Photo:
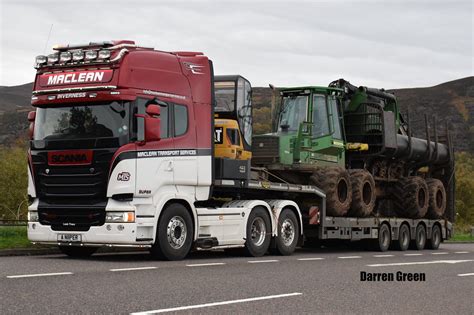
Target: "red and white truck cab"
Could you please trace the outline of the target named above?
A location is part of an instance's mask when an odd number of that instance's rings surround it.
[[[29,154],[29,175],[28,194],[30,198],[28,236],[33,243],[58,244],[63,253],[73,256],[88,256],[101,246],[128,246],[149,247],[154,255],[170,259],[183,259],[192,248],[231,247],[245,247],[250,255],[259,256],[267,252],[272,236],[280,253],[291,254],[302,232],[302,218],[297,204],[289,200],[262,200],[268,195],[262,194],[251,200],[237,200],[238,190],[219,194],[228,199],[218,201],[212,196],[215,180],[213,167],[213,119],[214,90],[212,62],[200,52],[165,52],[138,46],[132,41],[121,40],[80,45],[56,46],[52,55],[36,57],[37,71],[31,104],[37,109],[29,114],[31,138]]]

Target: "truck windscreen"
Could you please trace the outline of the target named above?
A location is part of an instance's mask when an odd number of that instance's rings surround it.
[[[128,136],[129,132],[130,119],[129,115],[130,109],[130,102],[115,102],[102,103],[91,105],[86,105],[76,104],[67,106],[43,108],[37,108],[34,132],[34,140],[66,140],[98,138],[115,138]]]

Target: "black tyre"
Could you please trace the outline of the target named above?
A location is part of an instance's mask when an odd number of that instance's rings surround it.
[[[387,251],[389,249],[391,242],[391,234],[390,227],[386,224],[382,224],[379,229],[378,235],[378,239],[372,241],[372,247],[376,250],[383,252]]]
[[[429,195],[429,203],[427,217],[433,219],[437,219],[442,217],[445,211],[446,207],[446,192],[445,188],[443,184],[440,180],[436,179],[428,179],[426,181],[428,189]]]
[[[326,200],[327,214],[333,216],[345,216],[350,208],[352,199],[352,188],[350,178],[348,172],[344,169],[340,167],[327,167],[316,170],[310,178],[312,183],[319,188],[325,191],[326,195]]]
[[[436,224],[437,225],[434,225],[432,229],[432,233],[431,237],[426,244],[428,249],[431,249],[436,250],[439,248],[441,241],[442,236],[440,227]]]
[[[413,218],[421,218],[425,216],[428,210],[428,204],[429,198],[428,187],[424,179],[420,177],[414,176],[398,179],[394,193],[394,197],[396,205],[396,211],[398,216]]]
[[[82,247],[76,246],[59,246],[59,250],[63,253],[70,257],[79,258],[84,258],[89,257],[93,254],[98,250],[98,247],[86,247],[80,246]]]
[[[366,170],[359,169],[357,170],[350,170],[350,177],[352,192],[352,200],[351,207],[348,214],[349,216],[360,217],[366,217],[370,215],[373,211],[375,206],[376,197],[375,192],[375,182],[372,175]]]
[[[293,211],[288,209],[284,209],[280,214],[278,221],[278,234],[276,238],[276,250],[277,254],[282,255],[291,255],[294,251],[296,247],[300,235],[298,221],[296,216]]]
[[[401,251],[406,251],[408,248],[410,244],[410,231],[408,225],[404,224],[402,224],[399,229],[399,235],[398,239],[395,244],[397,249]]]
[[[424,226],[425,225],[420,224],[416,227],[415,236],[415,240],[412,241],[411,244],[410,248],[418,250],[421,250],[425,248],[426,242],[426,230]]]
[[[250,214],[247,222],[246,237],[245,248],[245,252],[248,256],[257,257],[263,256],[268,250],[271,240],[271,222],[267,210],[262,207],[255,207]]]
[[[155,243],[151,249],[151,255],[155,258],[170,260],[180,260],[185,258],[191,249],[194,232],[194,230],[191,216],[185,207],[180,204],[171,204],[164,209],[159,222]]]

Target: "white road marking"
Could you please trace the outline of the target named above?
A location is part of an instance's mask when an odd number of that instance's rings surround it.
[[[58,273],[52,273],[34,274],[16,275],[7,276],[7,278],[21,278],[38,277],[52,276],[65,275],[71,275],[74,273],[70,272],[60,272]]]
[[[320,260],[324,260],[324,258],[318,257],[314,257],[310,258],[300,258],[296,260],[303,261],[309,261]]]
[[[394,255],[390,254],[383,254],[379,255],[373,255],[373,257],[381,258],[384,257],[394,257]]]
[[[435,264],[453,264],[466,262],[470,262],[474,261],[474,260],[435,260],[437,261],[432,261],[412,262],[392,263],[380,264],[370,264],[366,266],[372,267],[393,266],[399,266],[414,265]]]
[[[455,254],[465,254],[470,252],[467,251],[457,251],[459,252],[455,252]]]
[[[406,253],[408,254],[404,254],[404,256],[421,256],[424,254],[418,253]]]
[[[430,254],[434,255],[441,255],[450,254],[447,252],[434,252]]]
[[[279,260],[254,260],[252,261],[248,261],[248,263],[268,263],[279,262]]]
[[[463,277],[466,276],[474,276],[474,273],[467,273],[465,274],[458,274],[457,276]]]
[[[142,267],[124,268],[115,269],[111,269],[109,270],[113,272],[126,271],[145,270],[157,269],[158,268],[153,266],[150,266],[146,267]]]
[[[202,263],[200,264],[188,264],[185,266],[190,267],[197,267],[206,266],[210,266],[225,265],[225,263]]]
[[[132,313],[132,315],[151,314],[163,313],[170,312],[174,312],[186,310],[202,308],[233,304],[249,302],[264,300],[282,298],[302,295],[302,293],[294,292],[296,293],[281,294],[277,295],[263,296],[259,297],[242,299],[217,302],[185,306],[177,307],[164,309],[160,309],[141,312]]]
[[[341,256],[336,258],[343,259],[352,259],[363,258],[360,256]]]

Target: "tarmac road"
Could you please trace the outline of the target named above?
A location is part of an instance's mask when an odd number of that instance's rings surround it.
[[[429,313],[474,314],[474,244],[442,244],[438,251],[391,251],[383,253],[344,248],[328,249],[301,249],[291,256],[267,256],[256,258],[229,256],[222,252],[194,252],[187,260],[176,262],[154,261],[144,252],[96,255],[88,259],[71,259],[61,255],[6,257],[0,257],[0,314],[57,313],[93,313],[110,314],[144,312],[167,312],[225,314],[229,313],[243,314],[358,313]],[[421,276],[425,281],[408,281],[409,275],[405,275],[405,281],[397,281],[398,272]],[[380,281],[361,281],[361,272],[365,272]]]

